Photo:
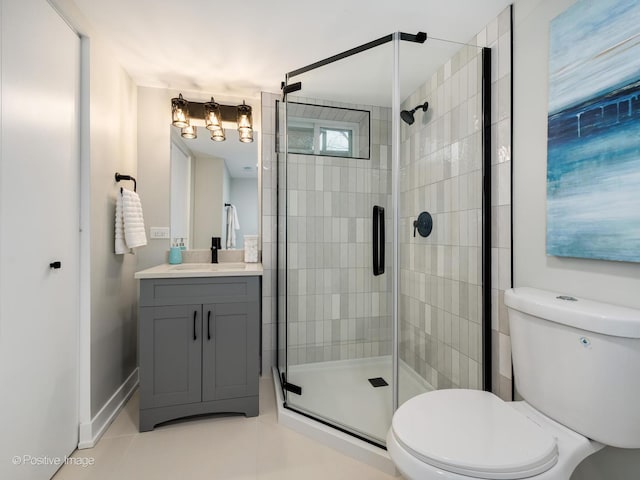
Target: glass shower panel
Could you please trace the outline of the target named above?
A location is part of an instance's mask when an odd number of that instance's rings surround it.
[[[286,177],[286,252],[286,357],[287,407],[307,414],[374,442],[383,444],[392,414],[392,285],[391,130],[391,100],[393,60],[392,44],[388,43],[346,58],[288,77],[287,84],[301,82],[301,90],[287,95],[284,103],[286,120],[286,165],[281,173]]]
[[[286,228],[287,224],[286,209],[286,150],[284,146],[284,141],[286,137],[286,112],[282,102],[276,102],[276,134],[277,172],[278,186],[276,190],[277,228],[276,239],[277,277],[276,284],[277,298],[276,302],[277,320],[277,352],[278,370],[280,374],[286,374],[287,336],[286,322],[287,314],[286,279],[287,275],[286,262]],[[283,396],[286,402],[287,391],[282,390]]]
[[[481,48],[429,38],[424,46],[402,42],[400,49],[401,108],[409,112],[428,101],[428,111],[419,108],[413,113],[414,123],[401,122],[400,142],[399,203],[399,404],[424,391],[447,388],[483,389],[483,199],[483,64]],[[428,212],[420,217],[424,234],[432,227],[428,236],[423,237],[413,224],[422,212]]]

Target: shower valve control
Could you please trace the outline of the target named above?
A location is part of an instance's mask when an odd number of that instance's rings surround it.
[[[427,237],[431,234],[433,226],[433,220],[431,215],[427,212],[421,212],[418,217],[413,223],[414,230],[413,234],[414,238],[416,235],[416,231],[423,237]]]

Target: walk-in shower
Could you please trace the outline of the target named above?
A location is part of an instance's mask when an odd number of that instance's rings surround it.
[[[282,100],[277,105],[278,171],[278,307],[278,369],[286,407],[383,447],[393,412],[405,400],[428,390],[444,388],[490,388],[490,168],[490,50],[398,32],[292,72],[285,77]],[[430,219],[429,229],[413,227],[419,216]]]

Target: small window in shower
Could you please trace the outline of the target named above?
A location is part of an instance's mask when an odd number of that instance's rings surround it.
[[[287,128],[288,150],[291,153],[311,155],[364,159],[370,159],[370,111],[342,107],[292,102],[288,102]]]
[[[354,133],[352,129],[342,128],[344,129],[320,127],[319,132],[320,154],[324,155],[345,156],[349,157],[353,156],[353,147]]]
[[[314,154],[315,149],[314,146],[314,129],[313,125],[309,126],[299,126],[289,125],[288,132],[288,143],[289,151],[293,153]]]

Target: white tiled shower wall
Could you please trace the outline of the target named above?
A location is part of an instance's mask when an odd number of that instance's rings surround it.
[[[287,189],[288,196],[287,259],[288,364],[292,365],[325,361],[362,358],[391,354],[390,275],[371,276],[372,226],[372,205],[390,205],[391,166],[390,149],[391,128],[390,109],[373,106],[350,104],[289,95],[289,100],[295,102],[370,111],[370,158],[362,159],[293,154],[288,154]],[[326,114],[338,114],[325,109]]]
[[[482,263],[481,236],[482,232],[481,107],[481,47],[488,46],[492,51],[492,111],[491,124],[492,146],[492,226],[492,390],[505,399],[511,399],[511,350],[503,291],[511,285],[510,159],[511,146],[510,123],[511,91],[510,27],[511,9],[507,8],[469,43],[474,47],[463,47],[430,78],[403,102],[403,108],[411,108],[428,100],[430,107],[424,118],[419,110],[412,126],[402,125],[401,136],[400,209],[400,357],[436,388],[466,387],[477,388],[482,386],[481,329],[482,289],[481,285]],[[413,237],[412,222],[422,210],[430,211],[434,220],[434,229],[430,238]]]
[[[482,49],[475,46],[464,46],[403,102],[402,108],[409,109],[428,100],[430,109],[424,114],[419,113],[414,125],[401,125],[400,192],[400,305],[399,314],[401,358],[435,388],[480,388],[482,384],[482,98]],[[428,211],[433,217],[433,231],[429,237],[414,236],[412,223],[421,211]]]
[[[280,95],[263,92],[261,100],[262,116],[262,127],[261,138],[262,152],[261,156],[262,180],[261,202],[262,206],[262,261],[264,270],[262,284],[262,375],[269,375],[272,367],[276,365],[277,356],[276,321],[277,323],[276,311],[278,298],[276,296],[277,266],[277,156],[275,148],[276,144],[276,115],[275,110],[276,102]]]
[[[491,123],[492,145],[492,260],[492,323],[493,391],[505,399],[511,399],[511,352],[506,310],[504,306],[504,290],[511,286],[511,178],[511,9],[507,8],[475,37],[473,42],[479,47],[486,46],[492,48],[492,114]],[[263,287],[263,372],[268,372],[276,362],[276,247],[277,214],[276,209],[277,168],[275,148],[275,101],[281,97],[276,94],[262,93],[262,206],[263,264],[264,268]],[[409,278],[401,278],[401,284],[410,285],[414,298],[426,298],[426,283],[422,292],[414,290],[423,288],[421,281],[408,283]],[[451,365],[451,373],[453,378],[454,348],[442,350],[443,358],[436,358],[436,364]],[[401,303],[401,311],[407,311],[414,318],[421,318],[416,302],[405,303]],[[467,308],[477,308],[479,295],[471,293],[471,304],[467,300]],[[446,245],[435,256],[436,265],[441,258],[444,269],[444,254],[448,250]],[[448,327],[444,327],[444,319],[449,317],[445,308],[442,314],[442,333],[448,338]],[[424,365],[416,368],[426,376],[427,364],[425,360]],[[412,251],[410,246],[407,255],[415,261],[416,249]],[[458,256],[458,271],[462,263],[470,261]],[[418,255],[418,261],[427,261],[426,255]],[[426,335],[418,337],[418,352],[422,348],[420,340]],[[464,366],[456,372],[458,376],[464,375]],[[458,179],[458,194],[463,195],[461,186]],[[467,350],[470,360],[475,352]],[[477,284],[471,283],[474,289],[477,293]],[[464,330],[461,337],[458,330],[458,339],[464,338]],[[409,339],[404,336],[401,340],[405,342]],[[451,360],[446,358],[450,350]],[[326,356],[322,349],[322,360]],[[458,352],[458,366],[461,358]],[[409,347],[405,344],[405,353]],[[420,212],[410,212],[414,215]]]
[[[371,130],[370,159],[353,159],[289,154],[288,177],[289,206],[288,217],[288,286],[289,336],[288,363],[292,364],[368,357],[391,354],[390,275],[372,278],[370,270],[372,204],[390,205],[391,135],[390,109],[289,96],[291,101],[366,110],[370,112]],[[263,121],[262,125],[263,279],[263,372],[268,372],[276,362],[276,305],[277,197],[276,102],[281,95],[262,93]],[[392,220],[387,213],[387,231]]]

